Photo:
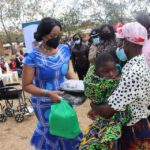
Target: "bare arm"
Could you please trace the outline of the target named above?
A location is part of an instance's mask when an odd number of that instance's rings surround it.
[[[115,114],[117,112],[112,108],[110,108],[112,107],[107,104],[102,104],[100,105],[91,105],[93,110],[95,110],[93,111],[97,113],[95,114],[98,114],[103,117],[105,118],[109,118]]]
[[[57,102],[60,101],[61,97],[58,95],[61,94],[63,93],[59,91],[51,91],[45,90],[43,94],[43,89],[39,88],[34,85],[33,86],[33,82],[35,71],[35,69],[29,66],[25,65],[24,64],[23,71],[23,76],[22,81],[23,89],[27,92],[34,95],[39,96],[44,96],[49,97],[51,98],[53,102]]]
[[[139,87],[140,83],[141,83],[139,79],[140,75],[138,68],[135,67],[135,70],[130,71],[126,71],[121,77],[121,78],[120,82],[118,86],[111,96],[108,99],[108,104],[103,104],[99,106],[96,107],[98,108],[94,108],[94,112],[95,110],[98,114],[107,118],[112,117],[115,112],[119,111],[125,111],[128,104],[129,105],[136,99],[140,97],[139,94]]]
[[[78,80],[78,78],[73,69],[73,66],[70,60],[68,64],[69,68],[66,76],[67,79],[71,79]]]

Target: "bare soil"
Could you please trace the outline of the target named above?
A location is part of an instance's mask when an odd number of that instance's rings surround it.
[[[7,121],[3,123],[0,123],[0,150],[33,150],[33,147],[30,146],[30,139],[36,126],[36,122],[37,122],[36,118],[34,114],[30,115],[32,116],[25,116],[25,120],[21,123],[17,123],[14,118],[14,117],[7,118]],[[91,122],[91,120],[87,118],[87,112],[88,112],[90,108],[89,104],[89,100],[88,99],[85,103],[80,106],[76,106],[75,109],[76,109],[80,125],[82,130],[86,130],[85,129]]]

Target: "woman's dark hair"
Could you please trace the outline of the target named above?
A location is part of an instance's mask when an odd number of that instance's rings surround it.
[[[49,34],[53,28],[53,27],[58,26],[59,26],[62,31],[62,28],[60,22],[53,18],[47,17],[45,18],[43,18],[40,22],[38,26],[37,30],[34,34],[34,36],[35,40],[39,42],[42,41],[42,37]]]
[[[110,31],[112,35],[112,38],[115,38],[115,31],[112,25],[108,24],[103,24],[102,26],[101,24],[100,31],[100,36],[101,34],[102,33],[104,28],[107,27],[108,27],[108,28]]]
[[[78,36],[79,36],[81,40],[81,35],[78,33],[77,33],[73,35],[73,41],[77,35]]]
[[[95,67],[96,71],[97,70],[102,66],[103,66],[104,63],[111,61],[116,63],[115,60],[111,54],[107,53],[103,53],[97,56],[99,57],[96,58]]]

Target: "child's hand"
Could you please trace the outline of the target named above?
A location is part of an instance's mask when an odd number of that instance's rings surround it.
[[[93,120],[96,120],[97,119],[99,115],[98,114],[97,115],[95,111],[91,109],[88,113],[87,115],[88,117],[89,118]]]

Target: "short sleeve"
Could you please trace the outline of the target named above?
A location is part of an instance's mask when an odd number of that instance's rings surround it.
[[[65,49],[66,54],[70,59],[71,53],[71,51],[68,45],[63,45]]]
[[[23,60],[23,64],[27,65],[31,67],[35,67],[35,56],[34,52],[33,52],[26,54],[26,55]]]
[[[108,99],[109,104],[114,110],[119,111],[124,111],[126,108],[126,106],[134,101],[139,97],[139,94],[140,90],[139,92],[140,80],[139,82],[140,76],[140,72],[139,74],[137,69],[137,71],[133,70],[129,71],[126,74],[122,75],[120,82],[118,86],[118,87]]]
[[[61,52],[62,50],[65,54],[65,56],[70,58],[71,56],[71,51],[68,45],[66,44],[60,44],[58,48],[59,48]]]

